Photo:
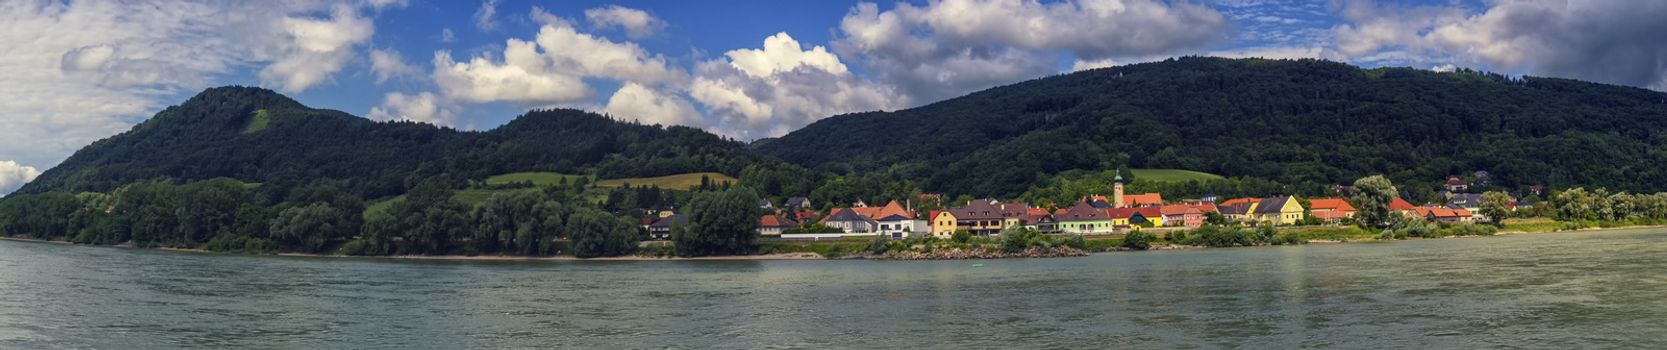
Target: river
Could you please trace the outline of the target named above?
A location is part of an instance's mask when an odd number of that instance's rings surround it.
[[[576,261],[492,262],[238,256],[0,241],[0,348],[711,348],[1210,348],[1233,347],[1264,348],[1667,348],[1667,230],[1653,229],[1371,243],[1116,253],[1077,258],[970,261]]]

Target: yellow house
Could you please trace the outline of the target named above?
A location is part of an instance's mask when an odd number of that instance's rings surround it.
[[[948,210],[934,211],[930,219],[931,227],[931,232],[934,237],[941,238],[949,238],[957,229],[957,218]]]
[[[1250,210],[1250,215],[1254,221],[1274,223],[1278,225],[1292,225],[1303,218],[1303,208],[1294,197],[1286,196],[1264,198],[1254,204]]]

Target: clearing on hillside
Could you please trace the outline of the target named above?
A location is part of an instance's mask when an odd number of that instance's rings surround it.
[[[702,176],[706,176],[714,186],[724,182],[737,183],[738,179],[720,173],[710,172],[690,173],[656,177],[601,180],[595,183],[599,187],[618,187],[628,184],[635,186],[653,185],[663,189],[694,189],[700,185]]]
[[[1204,181],[1209,180],[1224,179],[1223,176],[1202,172],[1178,169],[1131,169],[1129,170],[1137,181],[1175,182],[1194,181]]]
[[[513,183],[524,182],[531,183],[537,186],[553,186],[559,184],[564,179],[570,183],[580,178],[587,178],[587,175],[575,175],[550,172],[520,172],[499,175],[490,177],[485,180],[488,185],[501,185]]]

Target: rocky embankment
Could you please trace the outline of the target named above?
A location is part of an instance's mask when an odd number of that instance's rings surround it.
[[[871,256],[870,259],[887,260],[956,260],[979,259],[1028,258],[1073,257],[1090,255],[1088,251],[1067,247],[1055,247],[1049,248],[1033,247],[1017,253],[1009,253],[994,249],[961,249],[957,248],[945,249],[938,249],[927,252],[920,251],[894,252]]]

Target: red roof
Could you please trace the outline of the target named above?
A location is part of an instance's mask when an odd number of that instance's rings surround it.
[[[760,227],[770,228],[781,227],[798,227],[797,223],[784,217],[776,215],[765,215],[760,218]]]
[[[1198,204],[1188,205],[1184,204],[1166,205],[1161,207],[1162,215],[1168,216],[1171,215],[1182,215],[1195,210],[1201,213],[1218,211],[1215,205],[1211,203],[1205,203],[1203,204]]]
[[[1355,211],[1356,209],[1345,200],[1341,198],[1314,198],[1310,200],[1310,210],[1324,210],[1328,209],[1341,212]]]
[[[1228,206],[1235,205],[1243,203],[1245,204],[1252,203],[1257,203],[1261,200],[1258,198],[1237,198],[1233,199],[1230,199],[1220,204],[1223,206]]]
[[[1472,216],[1471,212],[1465,209],[1457,209],[1441,207],[1429,207],[1416,207],[1412,209],[1418,215],[1422,217],[1445,218],[1459,218]]]
[[[1394,211],[1401,211],[1414,210],[1415,206],[1412,205],[1408,202],[1401,198],[1397,197],[1392,200],[1389,206],[1389,210]]]
[[[1144,194],[1128,194],[1124,196],[1124,201],[1123,206],[1135,206],[1158,205],[1163,205],[1164,202],[1160,193],[1146,193]]]

